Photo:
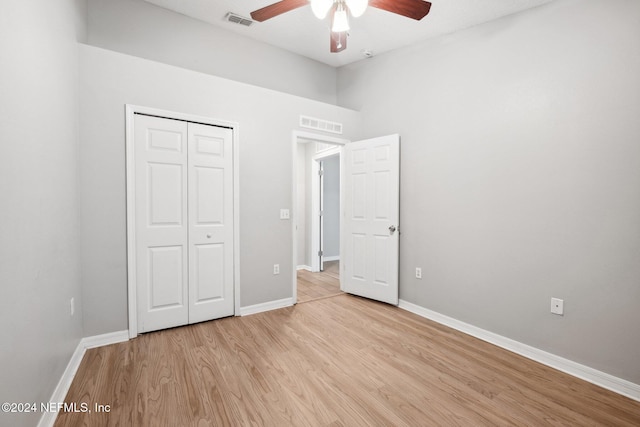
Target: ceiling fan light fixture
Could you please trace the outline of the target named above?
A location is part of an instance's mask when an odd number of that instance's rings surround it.
[[[335,53],[343,51],[347,46],[347,40],[350,28],[349,23],[349,16],[358,17],[364,13],[370,2],[372,7],[419,21],[429,13],[431,6],[431,2],[427,0],[371,0],[316,0],[279,0],[272,4],[251,12],[252,20],[262,22],[301,7],[310,5],[315,16],[321,20],[330,15],[330,52]]]
[[[314,15],[319,19],[324,19],[331,8],[334,2],[333,0],[310,0],[311,6]]]
[[[350,31],[347,12],[343,3],[338,3],[333,16],[333,22],[331,31],[335,33]]]
[[[346,0],[346,4],[350,11],[352,16],[357,18],[358,17],[359,17],[364,13],[367,8],[368,4],[368,0]]]

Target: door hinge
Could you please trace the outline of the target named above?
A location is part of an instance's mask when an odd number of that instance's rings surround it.
[[[318,216],[322,216],[324,215],[324,211],[322,210],[321,209],[318,213]]]
[[[318,256],[323,256],[323,251],[318,251]]]
[[[323,172],[324,173],[322,169],[320,169],[319,171],[318,169],[318,174],[319,176],[323,176]]]

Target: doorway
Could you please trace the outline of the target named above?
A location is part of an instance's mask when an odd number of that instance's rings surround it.
[[[292,276],[294,302],[303,302],[335,295],[341,293],[340,276],[340,259],[341,241],[340,237],[341,181],[341,157],[342,147],[349,141],[328,136],[296,131],[293,135],[294,178],[293,183],[293,263],[294,269]]]
[[[299,176],[305,176],[297,161],[302,158],[302,150],[313,143],[315,160],[322,156],[317,152],[319,146],[327,157],[332,149],[340,154],[340,204],[342,208],[340,219],[340,247],[339,282],[341,291],[387,303],[397,305],[399,300],[399,248],[400,226],[399,222],[400,168],[400,136],[395,134],[353,142],[346,145],[350,141],[303,132],[293,131],[293,202],[294,214],[292,224],[293,267],[292,276],[293,289],[292,298],[295,304],[298,298],[297,285],[297,265],[313,273],[320,273],[321,254],[312,252],[319,248],[320,233],[306,232],[307,223],[304,218],[311,218],[311,231],[320,229],[319,211],[320,201],[315,196],[307,207],[302,201],[303,184]],[[310,176],[312,188],[319,188],[319,163],[315,161],[303,163],[312,167]],[[311,241],[310,249],[305,252],[305,237]],[[299,261],[305,259],[311,263],[301,265]]]

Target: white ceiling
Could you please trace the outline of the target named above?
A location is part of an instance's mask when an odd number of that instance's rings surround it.
[[[227,12],[232,12],[245,17],[250,17],[250,12],[276,2],[276,0],[144,0],[162,7],[209,23],[215,26],[264,42],[336,67],[363,59],[362,51],[367,48],[375,55],[433,37],[457,31],[546,3],[553,0],[432,0],[432,6],[429,14],[419,22],[414,20],[374,8],[368,8],[364,15],[350,21],[351,27],[346,51],[338,53],[329,53],[329,28],[328,18],[323,21],[316,19],[308,5],[263,22],[257,22],[248,27],[227,22],[223,19]]]

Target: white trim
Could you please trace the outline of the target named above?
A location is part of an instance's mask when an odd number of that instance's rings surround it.
[[[339,261],[340,260],[340,256],[325,256],[324,259],[325,262],[335,261]]]
[[[297,271],[301,270],[312,271],[310,266],[306,265],[298,265],[296,268]]]
[[[325,149],[319,152],[316,152],[313,156],[313,160],[317,160],[315,161],[321,160],[338,155],[342,154],[342,147],[346,144],[336,144],[335,146],[328,148]],[[314,141],[317,142],[322,142],[320,141]]]
[[[320,222],[319,212],[320,208],[319,195],[320,178],[319,174],[320,168],[320,161],[314,157],[309,168],[310,174],[311,188],[311,195],[309,196],[311,200],[311,222],[310,226],[311,240],[309,247],[309,252],[307,255],[311,261],[312,272],[320,272],[321,267],[318,253],[321,246],[321,237],[319,232]]]
[[[291,306],[294,304],[293,298],[287,298],[254,305],[243,307],[240,308],[240,315],[245,316],[273,310]]]
[[[344,152],[340,157],[340,218],[339,222],[340,232],[339,251],[340,255],[346,254],[345,253],[346,248],[345,243],[346,238],[343,238],[343,234],[345,219],[345,215],[344,215],[346,203],[343,188],[345,180],[345,157]],[[344,282],[341,277],[346,277],[344,263],[340,261],[339,266],[340,290],[344,292]]]
[[[298,143],[297,142],[298,138],[320,142],[333,144],[338,145],[343,145],[350,142],[350,140],[344,138],[340,138],[332,136],[320,134],[313,132],[294,130],[293,132],[294,142]]]
[[[594,384],[637,401],[640,401],[640,385],[628,381],[539,349],[466,323],[406,301],[400,299],[399,307],[420,316],[457,330],[515,353],[563,372]]]
[[[70,359],[65,370],[56,387],[49,401],[52,402],[64,402],[67,393],[83,358],[86,349],[82,345],[82,340],[81,340]],[[38,427],[50,427],[54,425],[58,414],[57,412],[44,412],[39,420]]]
[[[239,317],[241,308],[240,291],[240,218],[239,214],[240,210],[240,196],[239,149],[240,133],[239,124],[234,123],[232,127],[233,141],[233,189],[234,203],[233,207],[234,217],[234,253],[233,257],[234,269],[234,315]]]
[[[343,138],[338,138],[326,135],[297,130],[292,131],[292,215],[293,220],[291,225],[292,229],[292,266],[298,266],[297,251],[297,233],[296,226],[299,214],[297,210],[298,203],[297,188],[297,175],[298,145],[306,140],[343,146],[351,141]],[[292,299],[294,305],[297,301],[297,267],[292,269],[291,275],[292,285]],[[342,174],[342,155],[341,157],[341,176]],[[342,184],[342,175],[340,181]],[[343,202],[341,198],[341,206]]]
[[[115,332],[81,339],[70,359],[49,401],[50,402],[64,402],[67,394],[87,349],[127,341],[129,340],[129,334],[128,330]],[[57,412],[44,412],[38,423],[38,427],[50,427],[54,425],[58,414]]]
[[[100,335],[83,338],[81,342],[85,349],[90,349],[127,341],[129,340],[128,331],[124,329],[123,331],[119,331]]]
[[[230,128],[233,135],[233,178],[234,204],[233,208],[234,224],[234,252],[233,256],[234,272],[234,315],[240,315],[240,286],[239,199],[239,124],[235,122],[141,106],[126,104],[125,109],[125,116],[126,132],[125,137],[126,159],[126,189],[127,231],[127,262],[129,338],[134,338],[138,335],[137,328],[137,293],[135,267],[136,263],[135,252],[136,243],[135,238],[135,211],[135,197],[134,168],[135,164],[134,149],[134,114],[137,113]]]
[[[133,231],[135,222],[135,187],[129,178],[134,176],[135,153],[133,141],[135,140],[134,131],[134,114],[137,110],[134,106],[125,105],[125,120],[126,132],[125,137],[126,159],[126,206],[127,260],[128,305],[128,323],[129,337],[134,339],[137,335],[137,301],[135,269],[136,261],[135,249],[136,245],[135,234]]]

